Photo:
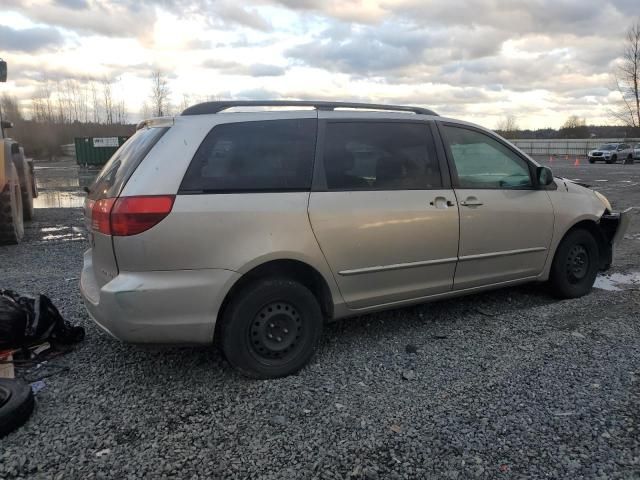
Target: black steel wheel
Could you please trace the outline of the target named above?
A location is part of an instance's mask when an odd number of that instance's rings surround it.
[[[596,278],[599,266],[599,251],[597,243],[592,234],[586,230],[577,229],[568,233],[557,248],[551,269],[549,281],[552,287],[552,293],[561,298],[575,298],[585,295],[591,290]]]
[[[222,318],[221,339],[222,350],[228,361],[243,374],[255,378],[272,378],[284,376],[294,373],[308,363],[317,348],[324,322],[319,304],[313,293],[300,283],[287,279],[269,278],[252,283],[236,293],[227,307]]]
[[[573,284],[579,283],[588,274],[589,270],[590,259],[589,254],[584,245],[580,244],[575,244],[571,246],[567,255],[565,264],[567,280]]]

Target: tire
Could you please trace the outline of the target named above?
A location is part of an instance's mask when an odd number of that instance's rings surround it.
[[[24,179],[22,191],[22,195],[23,217],[25,221],[32,221],[34,213],[33,198],[33,188],[32,175],[29,168],[27,166],[24,170]]]
[[[581,297],[590,292],[592,288],[599,269],[599,250],[596,240],[590,232],[582,229],[577,229],[568,233],[557,248],[552,265],[549,280],[554,296],[565,299]]]
[[[22,205],[22,194],[15,166],[11,166],[12,175],[7,184],[0,194],[0,244],[16,244],[21,241],[24,235],[24,215]]]
[[[590,164],[594,164],[595,162],[595,160],[591,159],[588,160]]]
[[[34,397],[30,386],[19,380],[5,379],[0,379],[0,438],[6,435],[22,425],[28,420],[34,408]]]
[[[298,282],[284,278],[267,278],[248,285],[234,296],[223,314],[221,330],[221,344],[222,350],[229,363],[243,374],[250,377],[262,379],[282,377],[295,373],[308,363],[316,351],[322,332],[324,320],[318,301],[311,291]]]
[[[634,164],[634,160],[633,155],[629,154],[626,159],[624,163],[625,164]]]

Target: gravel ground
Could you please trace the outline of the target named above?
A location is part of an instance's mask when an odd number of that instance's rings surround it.
[[[27,425],[0,441],[0,478],[258,478],[262,479],[567,478],[640,478],[640,297],[637,284],[612,291],[597,289],[580,300],[556,301],[539,285],[525,286],[361,317],[328,325],[320,351],[310,366],[295,376],[273,381],[251,381],[236,374],[213,348],[143,348],[121,344],[99,332],[84,312],[77,284],[85,242],[80,208],[37,209],[37,220],[28,229],[24,245],[0,248],[1,286],[25,292],[49,294],[69,320],[87,327],[87,339],[73,352],[51,363],[70,368],[46,379],[46,387],[38,393],[36,411]],[[640,206],[640,165],[553,166],[557,173],[588,182],[603,179],[601,190],[619,207]],[[634,223],[617,254],[614,273],[640,271],[640,219],[636,211]],[[41,181],[51,174],[40,170]]]

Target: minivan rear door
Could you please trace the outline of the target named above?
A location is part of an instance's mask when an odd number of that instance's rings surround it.
[[[141,162],[166,131],[168,127],[146,127],[140,129],[118,149],[103,168],[90,188],[85,204],[85,223],[89,232],[90,251],[95,279],[98,287],[102,287],[118,274],[118,268],[113,248],[112,237],[108,232],[110,219],[110,210],[115,200],[119,195],[127,181]]]
[[[370,115],[353,112],[321,112],[318,141],[319,147],[315,164],[313,187],[309,204],[309,214],[312,227],[348,306],[355,309],[396,302],[451,291],[458,252],[458,210],[443,160],[436,152],[432,127],[429,122],[416,120],[406,114],[387,114],[373,121]]]

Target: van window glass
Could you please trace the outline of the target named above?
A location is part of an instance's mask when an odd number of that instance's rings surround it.
[[[209,132],[196,153],[186,173],[180,188],[180,193],[252,192],[273,191],[297,191],[310,189],[315,145],[317,119],[288,119],[221,124],[215,127]]]
[[[487,188],[491,189],[522,188],[532,187],[532,182],[527,162],[500,142],[483,133],[464,128],[449,126],[444,126],[445,135],[454,162],[458,177],[459,188]]]
[[[329,122],[327,126],[324,145],[323,163],[328,190],[395,190],[440,188],[442,184],[440,170],[430,129],[423,123],[381,122]]]
[[[164,127],[162,128],[143,128],[139,130],[121,146],[116,151],[105,165],[90,188],[89,198],[93,200],[97,200],[105,198],[117,197],[131,175],[153,147],[169,128]]]

